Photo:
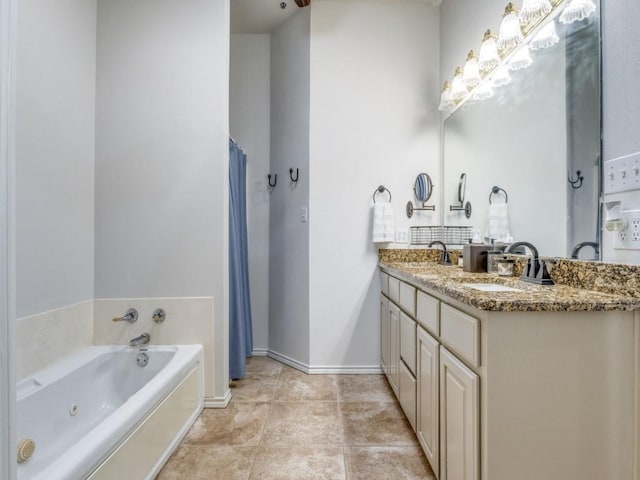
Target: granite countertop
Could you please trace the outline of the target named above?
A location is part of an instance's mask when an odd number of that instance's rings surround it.
[[[613,293],[608,293],[564,285],[542,286],[521,281],[518,277],[502,277],[485,273],[469,273],[456,266],[443,266],[427,260],[417,262],[397,261],[381,259],[379,266],[391,275],[442,294],[453,299],[482,310],[491,311],[521,312],[526,311],[607,311],[640,309],[640,297]],[[470,283],[494,283],[522,290],[517,292],[485,292],[466,287]]]

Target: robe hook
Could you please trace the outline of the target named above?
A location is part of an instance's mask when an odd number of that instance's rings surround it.
[[[277,181],[277,174],[275,174],[273,175],[274,179],[273,183],[271,182],[272,174],[268,174],[268,181],[269,187],[273,189],[276,187]]]
[[[294,169],[292,168],[289,169],[290,178],[292,182],[297,183],[297,182],[299,178],[299,170],[297,167],[295,170],[296,174],[294,179],[293,174]]]

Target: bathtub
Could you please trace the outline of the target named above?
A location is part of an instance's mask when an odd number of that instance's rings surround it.
[[[141,480],[154,478],[202,410],[204,393],[203,354],[201,345],[182,346],[150,346],[145,350],[123,346],[90,347],[75,356],[39,372],[19,383],[17,397],[17,441],[32,439],[36,448],[30,459],[18,465],[18,480],[90,480],[114,479]]]

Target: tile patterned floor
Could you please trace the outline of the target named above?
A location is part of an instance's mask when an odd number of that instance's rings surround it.
[[[179,447],[158,476],[157,480],[412,480],[436,480],[409,425],[384,377],[380,375],[308,375],[264,357],[255,357],[248,360],[246,378],[232,384],[233,399],[227,409],[205,409]]]

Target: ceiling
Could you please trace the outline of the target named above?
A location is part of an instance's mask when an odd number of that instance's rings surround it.
[[[273,31],[299,10],[294,0],[230,0],[231,10],[231,33],[238,34],[267,34]],[[405,3],[410,2],[425,3],[433,5],[439,5],[442,0],[368,0],[389,3]],[[281,1],[287,4],[286,9],[281,9],[280,5]],[[344,2],[363,1],[361,0],[338,0]],[[312,2],[319,2],[324,0],[311,0]]]

